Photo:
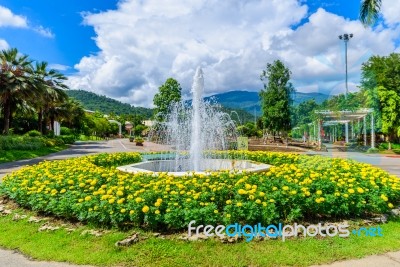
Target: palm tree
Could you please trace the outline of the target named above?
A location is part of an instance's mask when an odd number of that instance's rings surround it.
[[[33,85],[31,77],[32,69],[31,61],[27,55],[19,55],[18,50],[14,48],[6,50],[1,50],[0,55],[1,66],[0,73],[0,101],[3,117],[3,133],[8,134],[10,126],[10,119],[13,109],[13,103],[14,101],[28,98],[33,95],[31,90]]]
[[[38,91],[40,91],[40,97],[35,99],[34,105],[37,110],[38,115],[38,119],[39,131],[43,133],[43,123],[47,124],[50,119],[50,129],[53,129],[54,121],[59,115],[57,110],[62,103],[66,101],[68,97],[64,90],[69,88],[63,83],[67,78],[64,75],[53,69],[48,70],[48,62],[37,62],[35,66],[34,74],[35,78],[35,85]]]
[[[360,13],[360,19],[362,23],[366,26],[372,25],[377,19],[379,15],[381,7],[382,1],[380,0],[364,0],[361,2]]]

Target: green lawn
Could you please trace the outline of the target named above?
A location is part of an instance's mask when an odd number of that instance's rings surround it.
[[[38,228],[44,223],[30,223],[26,221],[33,212],[23,211],[19,209],[13,212],[29,215],[26,219],[15,221],[11,220],[14,215],[0,216],[0,246],[9,249],[16,249],[33,258],[39,260],[64,261],[77,264],[86,264],[102,266],[249,266],[305,266],[332,262],[339,260],[364,257],[364,256],[392,251],[400,250],[400,220],[392,221],[382,226],[384,237],[361,237],[314,239],[313,238],[290,240],[284,242],[278,240],[243,242],[232,244],[224,244],[215,240],[189,242],[176,239],[178,235],[171,236],[166,239],[154,238],[151,232],[141,232],[141,236],[145,236],[149,238],[129,247],[116,248],[113,243],[126,237],[130,233],[117,230],[112,230],[100,237],[88,235],[81,235],[82,231],[89,228],[88,226],[78,226],[76,230],[69,233],[64,228],[51,232],[38,232]],[[58,220],[58,224],[66,223]]]
[[[35,150],[0,150],[0,163],[2,163],[20,160],[25,159],[29,159],[41,156],[43,156],[63,150],[69,147],[67,146],[69,145],[64,145],[60,146],[50,147],[45,147]]]

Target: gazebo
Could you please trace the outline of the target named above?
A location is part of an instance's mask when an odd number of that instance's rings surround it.
[[[367,125],[366,120],[367,116],[370,116],[371,126],[371,148],[375,148],[375,131],[373,109],[364,108],[358,110],[352,111],[348,110],[338,111],[325,110],[319,111],[315,111],[316,114],[320,114],[322,118],[317,121],[314,125],[314,137],[317,137],[318,143],[321,144],[321,127],[326,126],[330,126],[345,125],[345,143],[349,143],[349,123],[351,123],[351,134],[353,138],[355,135],[354,126],[354,122],[357,121],[359,126],[362,119],[363,123],[363,131],[364,145],[367,146]],[[330,129],[330,141],[333,142],[337,141],[338,134],[336,126]],[[318,128],[317,135],[316,132],[316,124]]]

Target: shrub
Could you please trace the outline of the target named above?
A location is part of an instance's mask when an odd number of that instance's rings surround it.
[[[367,151],[367,153],[379,153],[379,149],[377,148],[369,148]]]
[[[164,173],[157,175],[143,173],[131,174],[117,171],[114,167],[140,161],[142,157],[137,153],[102,154],[52,162],[43,162],[34,166],[26,167],[7,176],[0,185],[0,191],[24,206],[35,210],[68,218],[74,218],[84,221],[109,225],[127,225],[146,226],[158,229],[185,229],[191,220],[203,224],[230,223],[237,222],[243,224],[289,222],[301,219],[342,218],[387,212],[400,202],[400,183],[397,177],[370,165],[349,160],[281,153],[232,151],[227,153],[217,152],[211,155],[218,156],[244,158],[275,165],[266,173],[235,173],[224,171],[207,175],[188,175],[180,177],[174,177]]]
[[[41,132],[40,132],[36,130],[32,130],[28,132],[24,135],[26,135],[32,137],[37,137],[42,136]]]
[[[67,127],[61,127],[60,130],[60,134],[63,135],[71,135],[73,134],[72,130]]]
[[[7,136],[0,136],[0,149],[3,150],[34,150],[39,149],[47,145],[45,143],[44,141],[45,139],[41,137],[30,137],[26,135],[24,136],[18,136],[11,135]]]

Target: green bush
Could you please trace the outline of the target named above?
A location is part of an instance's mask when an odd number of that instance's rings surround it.
[[[32,130],[28,132],[24,135],[26,135],[32,137],[38,137],[43,135],[38,131],[36,130]]]
[[[10,136],[0,136],[0,149],[5,150],[36,150],[46,146],[45,142],[45,138],[39,137],[31,137],[26,135],[24,136],[8,135]]]
[[[400,149],[393,149],[393,152],[397,154],[400,154]]]
[[[58,140],[62,140],[64,144],[72,144],[76,141],[76,137],[73,135],[59,135],[61,136],[56,136],[55,139]]]
[[[61,127],[60,130],[60,134],[63,135],[73,135],[73,133],[71,129],[67,127]]]
[[[377,148],[369,148],[367,151],[367,153],[379,153],[379,149]]]

